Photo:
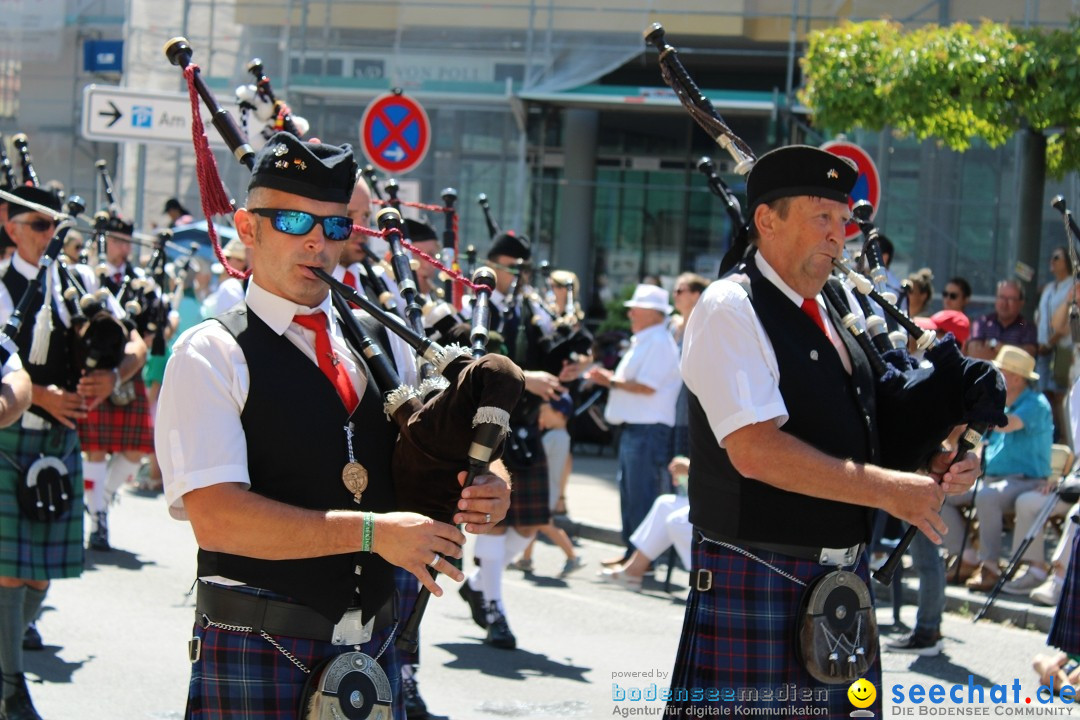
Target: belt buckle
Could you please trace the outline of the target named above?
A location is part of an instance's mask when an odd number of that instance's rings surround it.
[[[711,590],[713,583],[712,572],[706,569],[698,569],[696,572],[694,585],[696,590],[700,592],[707,592]]]
[[[822,548],[819,554],[818,561],[819,565],[832,566],[844,566],[853,564],[857,557],[860,545],[856,545],[845,548]]]
[[[360,609],[347,610],[340,621],[334,625],[330,642],[334,645],[360,645],[369,641],[372,635],[374,623],[374,617],[364,623]]]

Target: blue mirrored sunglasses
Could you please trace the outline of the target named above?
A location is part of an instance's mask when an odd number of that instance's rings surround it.
[[[345,241],[352,235],[353,223],[351,218],[347,216],[318,216],[304,211],[266,208],[256,208],[248,210],[257,215],[269,218],[274,229],[285,234],[300,236],[305,235],[310,232],[317,222],[321,223],[326,239],[336,241]]]

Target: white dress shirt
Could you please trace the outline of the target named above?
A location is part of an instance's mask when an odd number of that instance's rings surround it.
[[[245,356],[234,338],[218,321],[206,321],[188,330],[177,339],[167,365],[155,421],[155,445],[162,471],[166,498],[170,514],[176,519],[186,519],[182,498],[188,492],[220,483],[239,483],[250,487],[244,431],[240,419],[249,392],[250,378]],[[278,334],[283,335],[317,365],[314,346],[316,333],[293,323],[294,315],[321,311],[332,318],[330,295],[316,308],[300,306],[263,289],[252,279],[249,283],[246,298],[248,308]],[[353,383],[359,397],[363,396],[366,383],[364,373],[336,323],[331,323],[328,329],[331,343]],[[392,333],[388,333],[394,361],[403,384],[416,383],[415,362],[410,349]]]
[[[746,291],[739,283],[729,279],[721,279],[709,285],[692,314],[685,330],[681,368],[684,382],[701,403],[711,428],[721,448],[729,434],[745,426],[772,420],[779,427],[788,421],[789,415],[779,389],[779,367],[772,344],[754,310]],[[753,256],[761,273],[798,307],[804,299],[787,285],[758,252]],[[837,330],[832,324],[819,296],[817,302],[831,341],[846,369],[851,372],[850,358]]]
[[[611,423],[653,424],[658,423],[674,427],[675,421],[675,408],[682,381],[679,371],[679,350],[665,323],[658,323],[633,335],[629,349],[619,362],[614,372],[613,381],[632,381],[652,388],[654,392],[648,395],[615,388],[611,389],[605,410],[605,419]]]

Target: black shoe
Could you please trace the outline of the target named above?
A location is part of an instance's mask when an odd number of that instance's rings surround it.
[[[471,588],[466,580],[459,590],[459,595],[468,603],[471,612],[472,618],[479,627],[486,629],[488,626],[482,593]]]
[[[401,691],[404,707],[408,720],[425,720],[428,716],[428,711],[425,703],[418,691],[416,680],[413,678],[402,678]]]
[[[42,720],[33,705],[23,675],[19,674],[14,676],[3,675],[3,681],[6,686],[9,682],[15,686],[15,694],[0,701],[0,718],[7,720]]]
[[[112,551],[108,538],[107,514],[104,512],[95,513],[95,529],[90,533],[88,544],[89,549],[97,551]]]
[[[36,623],[30,623],[25,631],[22,646],[24,650],[36,651],[43,649],[43,641],[39,631],[36,627]]]
[[[493,600],[490,606],[493,618],[488,624],[487,635],[484,642],[494,647],[503,649],[512,650],[516,649],[516,638],[510,630],[504,615],[498,611],[496,604]]]
[[[913,631],[887,643],[886,644],[886,651],[924,656],[936,656],[940,654],[943,648],[943,641],[940,633],[929,634]]]

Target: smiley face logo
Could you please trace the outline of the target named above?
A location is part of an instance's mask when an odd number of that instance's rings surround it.
[[[876,700],[876,688],[872,683],[865,679],[859,679],[850,685],[847,693],[849,700],[854,707],[859,708],[867,708]]]

